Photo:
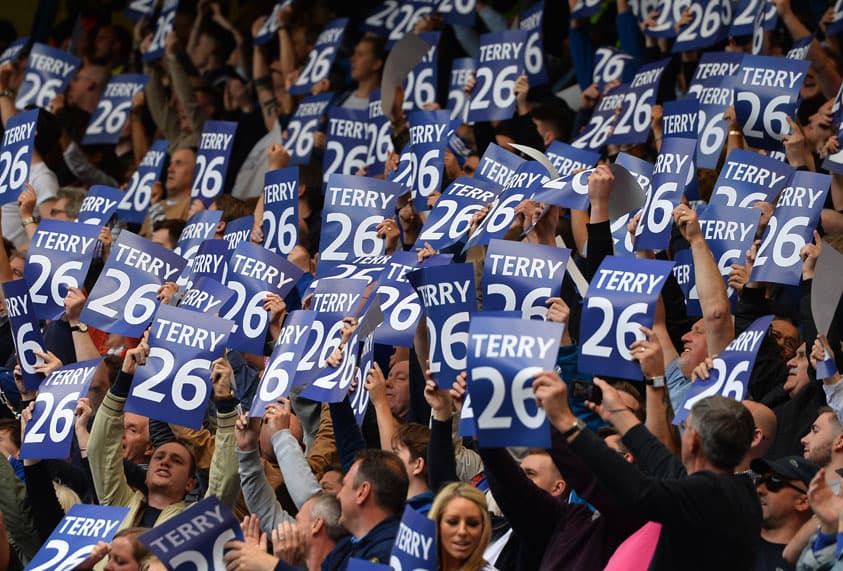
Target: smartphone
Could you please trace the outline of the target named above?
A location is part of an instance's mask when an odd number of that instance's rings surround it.
[[[571,384],[571,394],[573,398],[591,401],[596,404],[602,404],[602,390],[596,385],[590,382],[574,380]]]

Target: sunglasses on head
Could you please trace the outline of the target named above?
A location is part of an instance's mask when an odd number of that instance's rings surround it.
[[[803,489],[776,475],[769,474],[760,478],[756,483],[756,487],[764,484],[770,492],[775,493],[779,492],[784,487],[789,487],[803,494],[807,494],[807,490]]]

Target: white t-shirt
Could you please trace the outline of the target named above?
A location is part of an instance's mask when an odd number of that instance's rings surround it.
[[[43,162],[31,164],[29,181],[36,193],[36,210],[44,202],[56,196],[59,187],[57,177]],[[11,241],[17,248],[28,247],[29,239],[27,234],[21,223],[17,201],[2,205],[2,224],[3,236]]]

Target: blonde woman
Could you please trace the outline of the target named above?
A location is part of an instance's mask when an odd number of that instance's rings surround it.
[[[469,484],[457,482],[446,485],[437,495],[428,516],[436,522],[437,530],[439,571],[493,571],[496,569],[484,561],[483,555],[491,536],[491,522],[484,494]]]

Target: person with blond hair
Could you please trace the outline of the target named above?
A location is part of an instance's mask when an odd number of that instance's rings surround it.
[[[484,552],[490,541],[491,535],[491,521],[484,493],[468,483],[455,482],[444,486],[435,498],[428,517],[436,522],[437,532],[439,571],[491,571],[495,569],[483,559]]]

